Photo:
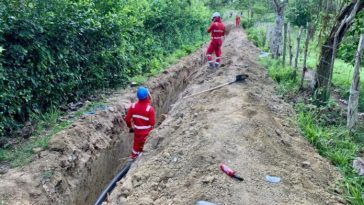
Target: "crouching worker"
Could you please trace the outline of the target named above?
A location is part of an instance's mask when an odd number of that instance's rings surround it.
[[[134,132],[134,139],[132,151],[131,155],[131,159],[134,159],[139,156],[143,152],[143,148],[149,133],[153,128],[155,124],[155,113],[154,109],[150,104],[150,95],[148,89],[144,87],[139,87],[137,91],[137,95],[138,101],[132,104],[128,110],[125,120],[127,125],[130,129],[131,132]]]

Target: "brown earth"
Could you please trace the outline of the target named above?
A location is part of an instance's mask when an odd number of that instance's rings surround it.
[[[125,163],[131,151],[132,135],[128,133],[125,123],[120,124],[118,120],[135,98],[135,88],[121,91],[108,99],[106,109],[99,111],[94,115],[85,115],[67,129],[53,136],[49,143],[49,149],[37,153],[30,164],[9,170],[6,174],[0,175],[0,205],[26,205],[35,204],[39,205],[54,204],[80,205],[93,203],[102,190]],[[170,109],[170,105],[176,101],[178,94],[184,90],[189,82],[191,76],[204,62],[203,48],[193,54],[181,59],[178,64],[172,66],[157,77],[151,78],[146,85],[151,88],[153,97],[153,104],[156,108],[158,121],[161,122]]]
[[[204,66],[199,69],[191,79],[190,84],[173,106],[169,114],[160,126],[153,131],[145,147],[145,152],[142,157],[136,160],[128,174],[118,185],[105,203],[112,205],[121,204],[136,205],[169,204],[174,205],[195,204],[199,200],[206,200],[217,204],[238,205],[250,205],[254,204],[265,205],[281,204],[294,205],[310,204],[315,205],[325,204],[329,205],[345,203],[340,198],[332,194],[336,180],[340,177],[338,173],[330,163],[319,155],[300,133],[294,121],[294,112],[291,106],[274,94],[275,83],[268,77],[266,71],[257,64],[258,49],[249,42],[242,29],[234,29],[223,44],[223,61],[225,65],[215,71],[210,71]],[[217,90],[190,98],[184,99],[182,97],[234,80],[235,75],[244,73],[249,75],[249,79],[244,83],[236,83]],[[237,171],[245,180],[240,182],[230,178],[219,170],[220,163],[224,163]],[[271,184],[265,181],[265,175],[274,175],[282,178],[282,182],[278,184]]]
[[[223,51],[223,61],[225,65],[216,71],[208,71],[203,65],[205,47],[195,53],[182,59],[176,64],[158,76],[149,80],[146,85],[152,89],[153,103],[157,110],[158,121],[162,124],[154,131],[145,147],[146,153],[134,163],[129,174],[119,185],[109,198],[110,204],[195,204],[197,200],[207,200],[220,204],[338,204],[337,197],[330,193],[330,189],[339,176],[332,166],[315,151],[297,131],[297,126],[293,122],[294,112],[290,106],[274,94],[274,83],[256,62],[259,50],[247,41],[243,31],[235,28],[225,41]],[[49,144],[49,149],[37,153],[30,164],[10,170],[5,174],[0,175],[0,204],[12,205],[21,204],[75,204],[80,205],[92,203],[100,192],[125,162],[130,152],[132,137],[127,131],[124,123],[119,124],[117,120],[134,99],[134,89],[129,89],[109,97],[107,108],[92,115],[85,116],[67,129],[54,136]],[[181,97],[233,80],[237,74],[248,73],[250,78],[244,83],[234,84],[212,92],[186,99]],[[246,181],[238,182],[224,175],[218,167],[221,162],[236,170]],[[282,176],[282,183],[275,185],[265,182],[264,177],[268,174]]]

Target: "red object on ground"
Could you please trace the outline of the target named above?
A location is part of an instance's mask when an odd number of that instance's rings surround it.
[[[207,54],[208,62],[213,64],[212,55],[215,51],[216,59],[216,63],[219,64],[220,64],[221,60],[221,53],[222,39],[225,34],[225,25],[222,23],[220,18],[215,18],[215,20],[210,26],[207,31],[209,33],[211,33],[211,40],[209,46],[207,50]]]
[[[140,100],[137,102],[132,104],[128,110],[125,120],[129,128],[133,128],[134,132],[134,139],[133,148],[131,156],[133,159],[140,155],[143,150],[144,145],[149,133],[153,128],[155,124],[155,113],[154,108],[150,105],[150,101],[149,97],[144,100]]]
[[[221,170],[229,176],[233,178],[240,180],[238,181],[242,181],[245,180],[241,177],[236,175],[236,171],[233,170],[227,166],[223,164],[221,164],[220,167]]]
[[[221,164],[220,167],[221,170],[229,176],[232,177],[234,176],[236,172],[227,166],[223,164]]]

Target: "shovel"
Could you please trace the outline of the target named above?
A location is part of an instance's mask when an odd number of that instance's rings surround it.
[[[242,74],[240,75],[236,75],[236,77],[235,81],[230,82],[214,87],[197,93],[187,96],[183,97],[183,99],[184,99],[196,96],[197,95],[203,94],[203,93],[215,90],[231,84],[238,82],[243,82],[246,78],[250,77],[246,74]]]

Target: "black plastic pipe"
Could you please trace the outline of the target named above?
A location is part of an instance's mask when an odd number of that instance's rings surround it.
[[[117,174],[107,186],[102,192],[99,196],[94,204],[95,205],[101,205],[104,201],[107,196],[115,187],[117,182],[119,181],[126,175],[130,168],[132,163],[132,161],[129,161],[123,168],[122,170],[117,173]]]

